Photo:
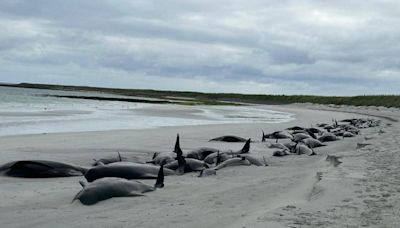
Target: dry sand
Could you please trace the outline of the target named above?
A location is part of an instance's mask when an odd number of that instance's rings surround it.
[[[143,197],[115,198],[101,202],[93,206],[85,206],[78,202],[70,203],[74,196],[81,188],[78,182],[84,177],[45,179],[24,179],[5,177],[0,177],[0,227],[186,227],[395,227],[399,227],[400,221],[400,163],[399,142],[400,126],[396,120],[400,117],[400,113],[397,109],[337,107],[310,105],[270,106],[272,110],[294,112],[296,120],[281,124],[234,124],[176,127],[166,127],[155,129],[31,135],[0,137],[0,163],[23,159],[44,159],[68,162],[89,166],[94,158],[100,158],[120,151],[125,156],[135,157],[144,161],[150,159],[154,151],[172,151],[176,133],[181,134],[181,144],[184,151],[204,146],[226,149],[238,149],[242,147],[241,143],[208,142],[208,139],[226,134],[232,134],[259,141],[261,137],[261,129],[270,132],[295,125],[306,126],[320,122],[329,122],[333,117],[338,119],[360,117],[364,114],[379,116],[383,121],[380,127],[362,130],[361,136],[330,143],[327,147],[316,150],[317,156],[296,155],[278,158],[272,156],[273,149],[267,148],[266,143],[254,142],[251,146],[251,153],[259,157],[266,156],[269,167],[233,167],[220,170],[216,176],[199,178],[194,174],[166,177],[165,188],[147,194]],[[326,160],[327,154],[338,156],[342,163],[336,167],[333,162]],[[372,144],[362,148],[356,149],[357,142]],[[150,180],[145,182],[154,183]]]

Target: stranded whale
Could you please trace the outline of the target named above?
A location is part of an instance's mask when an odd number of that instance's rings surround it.
[[[10,162],[5,164],[0,167],[0,174],[13,177],[34,178],[46,178],[59,177],[80,176],[84,174],[88,169],[84,167],[68,164],[59,162],[44,160],[22,160],[20,161],[16,161]]]
[[[146,192],[154,191],[156,188],[160,188],[164,187],[164,172],[162,165],[158,171],[157,180],[154,186],[151,186],[136,180],[129,180],[121,178],[109,177],[99,179],[87,184],[83,182],[80,182],[83,188],[75,197],[72,201],[79,199],[82,204],[87,205],[92,205],[100,201],[112,198],[113,197],[121,197],[138,196],[142,196]]]

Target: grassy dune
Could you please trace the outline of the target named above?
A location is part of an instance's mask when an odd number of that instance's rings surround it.
[[[352,96],[348,97],[342,96],[321,96],[299,95],[293,95],[289,96],[285,95],[251,95],[231,93],[210,93],[190,92],[168,91],[129,89],[103,88],[98,87],[76,86],[37,84],[22,83],[12,85],[8,84],[3,86],[21,87],[25,88],[48,89],[56,90],[79,91],[91,91],[108,93],[129,96],[143,96],[155,98],[165,98],[176,97],[171,99],[188,98],[194,98],[195,100],[184,102],[180,104],[193,105],[200,104],[213,105],[238,104],[234,102],[256,103],[263,104],[280,104],[303,103],[329,104],[342,105],[369,106],[400,107],[400,96],[396,95],[382,95]]]

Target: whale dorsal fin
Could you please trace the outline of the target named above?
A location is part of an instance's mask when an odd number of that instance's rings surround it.
[[[122,162],[122,159],[119,151],[117,151],[118,155],[119,161]]]
[[[250,143],[251,139],[249,138],[246,142],[242,149],[241,148],[241,153],[248,153],[250,149]]]
[[[216,166],[217,164],[218,166],[221,162],[220,152],[218,149],[217,154]]]
[[[178,165],[178,169],[177,169],[179,174],[184,174],[187,169],[187,166],[185,158],[183,157],[183,153],[180,146],[179,138],[179,134],[177,134],[177,137],[175,145],[174,151],[177,155]]]
[[[175,141],[174,151],[173,152],[177,153],[178,149],[180,150],[180,143],[179,134],[177,134],[176,143]]]
[[[164,176],[163,165],[161,165],[159,170],[156,182],[154,187],[157,188],[163,188],[164,186]]]
[[[187,166],[185,158],[182,156],[182,152],[180,149],[177,154],[178,156],[177,155],[178,165],[178,169],[177,169],[179,174],[184,174],[186,169],[186,165]]]
[[[268,166],[267,162],[265,158],[265,156],[263,156],[264,165],[267,166]]]

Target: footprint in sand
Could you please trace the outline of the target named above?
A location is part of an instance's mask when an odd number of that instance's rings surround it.
[[[223,205],[223,202],[221,201],[217,201],[216,200],[215,205]]]
[[[353,201],[351,198],[347,198],[341,201],[344,202],[345,202],[345,203]]]
[[[388,193],[383,193],[385,194],[381,194],[383,195],[381,196],[386,198],[391,196],[392,195]]]

